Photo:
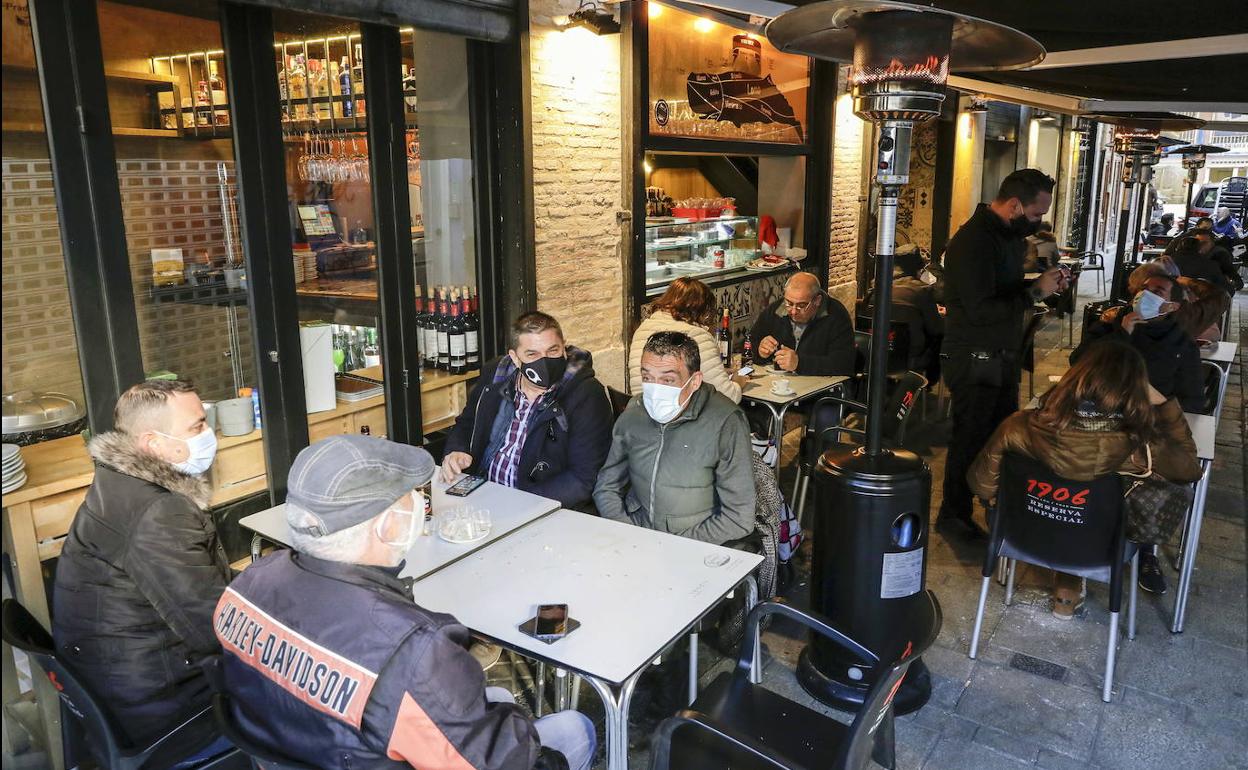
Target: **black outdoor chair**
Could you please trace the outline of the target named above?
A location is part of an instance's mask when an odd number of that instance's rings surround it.
[[[84,759],[77,748],[74,731],[84,732],[87,746],[96,763],[106,770],[158,770],[174,766],[196,750],[195,743],[206,745],[205,737],[213,738],[211,710],[207,707],[147,746],[130,746],[103,698],[98,697],[57,654],[51,634],[15,599],[4,599],[0,609],[3,638],[7,644],[26,653],[49,678],[61,699],[62,734],[67,766],[80,765]],[[248,759],[238,749],[231,749],[196,765],[196,770],[229,770],[251,768]]]
[[[887,372],[890,377],[900,376],[911,368],[911,344],[912,336],[911,325],[908,319],[895,318],[889,322],[888,341]],[[858,316],[857,323],[857,331],[866,333],[866,343],[862,348],[869,361],[872,325],[872,316]]]
[[[992,529],[982,572],[983,577],[969,657],[977,658],[980,633],[990,582],[1000,557],[1008,561],[1005,604],[1012,604],[1015,569],[1017,560],[1109,585],[1110,626],[1102,698],[1110,703],[1118,641],[1124,563],[1131,563],[1127,637],[1134,640],[1138,573],[1138,546],[1126,539],[1123,513],[1121,476],[1112,474],[1088,481],[1077,481],[1060,477],[1039,461],[1009,452],[1002,459],[997,505],[990,515]]]
[[[1202,414],[1211,415],[1216,419],[1220,418],[1225,392],[1229,378],[1229,372],[1213,361],[1201,360],[1202,368],[1204,375],[1204,400],[1202,408]]]
[[[229,695],[219,689],[213,696],[212,711],[218,730],[245,754],[265,770],[316,770],[316,766],[305,764],[284,756],[258,745],[246,737],[239,728],[231,710],[231,701]]]
[[[894,719],[892,700],[911,664],[933,644],[941,624],[941,609],[934,595],[929,591],[916,598],[911,637],[897,639],[897,657],[886,664],[851,724],[846,725],[751,682],[749,672],[754,655],[755,629],[763,617],[779,614],[812,630],[872,667],[878,665],[881,657],[834,628],[827,620],[777,601],[759,603],[749,615],[748,627],[735,670],[721,674],[688,709],[661,723],[652,742],[651,770],[773,770],[857,770],[867,767],[871,758],[886,768],[895,768]]]
[[[1074,255],[1081,261],[1081,272],[1085,273],[1092,272],[1096,273],[1098,285],[1097,293],[1098,297],[1104,293],[1105,283],[1105,274],[1106,270],[1105,265],[1104,258],[1100,253],[1093,251],[1087,251]]]
[[[844,417],[849,413],[865,415],[867,407],[864,403],[837,396],[825,396],[814,402],[799,448],[799,466],[791,502],[799,523],[803,525],[804,503],[814,465],[819,457],[831,444],[839,442],[844,434],[865,437],[865,430],[843,425]],[[919,394],[927,385],[927,380],[918,372],[907,372],[893,383],[883,410],[884,422],[882,436],[886,446],[897,447],[904,441],[905,429]]]
[[[630,402],[632,397],[609,386],[604,385],[613,413],[613,419],[618,419]]]

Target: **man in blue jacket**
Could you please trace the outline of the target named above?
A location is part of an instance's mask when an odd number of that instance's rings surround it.
[[[611,443],[612,411],[605,389],[595,377],[589,352],[566,345],[560,325],[551,315],[531,311],[519,317],[511,327],[509,354],[486,368],[468,396],[467,405],[448,434],[442,466],[442,478],[449,483],[463,473],[483,476],[491,481],[559,501],[565,507],[577,507],[590,500],[598,472],[605,460]]]

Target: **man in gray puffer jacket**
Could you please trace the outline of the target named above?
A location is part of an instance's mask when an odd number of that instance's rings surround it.
[[[643,397],[632,401],[615,424],[610,452],[594,489],[594,503],[602,516],[718,545],[748,536],[755,528],[755,498],[748,424],[743,413],[732,402],[702,380],[700,356],[697,343],[682,332],[660,332],[651,336],[644,346],[641,362]]]

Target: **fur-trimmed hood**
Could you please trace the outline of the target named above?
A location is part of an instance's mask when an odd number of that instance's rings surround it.
[[[118,472],[147,482],[189,499],[202,510],[209,509],[212,490],[212,484],[207,474],[197,476],[183,473],[165,461],[137,449],[131,437],[118,431],[109,431],[96,436],[88,443],[88,450],[93,460]]]

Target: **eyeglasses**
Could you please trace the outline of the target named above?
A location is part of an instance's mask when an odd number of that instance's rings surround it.
[[[787,309],[799,312],[803,312],[812,306],[814,300],[810,300],[802,302],[796,302],[789,301],[787,298],[783,300],[784,304]]]

